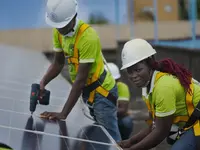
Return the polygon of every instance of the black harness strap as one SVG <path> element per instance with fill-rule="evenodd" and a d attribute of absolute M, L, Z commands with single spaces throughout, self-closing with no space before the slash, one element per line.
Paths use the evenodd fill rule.
<path fill-rule="evenodd" d="M 194 125 L 195 122 L 200 119 L 200 100 L 193 112 L 192 115 L 191 115 L 186 123 L 183 128 L 188 128 L 193 125 Z"/>
<path fill-rule="evenodd" d="M 200 100 L 199 102 L 195 108 L 192 114 L 189 118 L 188 120 L 182 129 L 192 127 L 190 126 L 194 125 L 197 120 L 200 120 Z M 200 150 L 200 136 L 195 136 L 196 142 L 197 150 Z"/>
<path fill-rule="evenodd" d="M 91 84 L 85 87 L 84 86 L 83 93 L 83 97 L 89 97 L 90 92 L 94 91 L 95 89 L 102 85 L 105 79 L 107 72 L 105 69 L 102 74 L 101 73 L 100 78 Z M 109 92 L 108 96 L 106 98 L 112 102 L 112 103 L 116 105 L 117 103 L 117 97 L 113 96 L 114 95 Z"/>

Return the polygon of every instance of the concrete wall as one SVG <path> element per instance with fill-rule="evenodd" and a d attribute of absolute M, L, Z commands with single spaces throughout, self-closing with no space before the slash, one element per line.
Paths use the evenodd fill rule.
<path fill-rule="evenodd" d="M 52 30 L 48 28 L 42 28 L 40 29 L 35 29 L 13 30 L 8 30 L 10 31 L 4 30 L 0 31 L 0 44 L 6 44 L 15 46 L 24 47 L 31 49 L 43 51 L 51 51 L 52 49 Z M 130 39 L 130 27 L 132 26 L 126 25 L 117 26 L 113 25 L 93 25 L 93 26 L 99 35 L 102 43 L 102 48 L 105 49 L 109 50 L 110 49 L 111 51 L 117 48 L 117 44 L 116 31 L 119 32 L 120 37 L 117 39 L 124 41 Z M 183 38 L 187 37 L 191 35 L 191 31 L 190 28 L 191 26 L 189 22 L 183 21 L 161 21 L 163 22 L 159 22 L 158 31 L 158 35 L 159 39 L 172 39 Z M 134 26 L 134 35 L 137 39 L 137 37 L 148 39 L 153 39 L 154 37 L 154 24 L 151 22 L 137 22 Z M 197 25 L 197 34 L 200 34 L 200 22 L 198 22 Z"/>

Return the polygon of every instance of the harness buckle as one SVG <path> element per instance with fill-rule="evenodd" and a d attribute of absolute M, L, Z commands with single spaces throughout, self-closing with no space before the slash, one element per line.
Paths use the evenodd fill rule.
<path fill-rule="evenodd" d="M 200 109 L 196 107 L 195 110 L 198 110 L 196 111 L 200 112 Z"/>
<path fill-rule="evenodd" d="M 152 122 L 152 130 L 154 130 L 156 128 L 156 124 L 154 119 Z"/>
<path fill-rule="evenodd" d="M 94 103 L 90 103 L 87 99 L 86 103 L 87 107 L 91 109 L 93 109 Z"/>

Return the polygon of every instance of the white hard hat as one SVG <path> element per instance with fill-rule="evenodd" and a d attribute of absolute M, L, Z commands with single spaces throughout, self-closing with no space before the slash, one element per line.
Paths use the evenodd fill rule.
<path fill-rule="evenodd" d="M 51 26 L 55 28 L 62 28 L 64 27 L 73 19 L 77 12 L 78 6 L 78 5 L 76 0 L 48 0 L 47 3 L 46 19 L 46 23 Z"/>
<path fill-rule="evenodd" d="M 150 44 L 146 41 L 142 39 L 134 39 L 125 43 L 124 47 L 123 48 L 121 56 L 122 62 L 122 66 L 121 70 L 125 69 L 145 59 L 155 54 L 156 54 L 156 52 Z"/>
<path fill-rule="evenodd" d="M 111 72 L 112 76 L 115 78 L 113 79 L 119 79 L 121 77 L 119 69 L 117 65 L 113 63 L 107 63 L 108 67 Z M 107 68 L 107 70 L 108 70 L 108 69 Z"/>

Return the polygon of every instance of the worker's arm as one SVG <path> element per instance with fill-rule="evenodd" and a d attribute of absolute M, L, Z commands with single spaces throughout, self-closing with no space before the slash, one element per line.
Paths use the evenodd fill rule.
<path fill-rule="evenodd" d="M 79 67 L 76 79 L 74 83 L 72 84 L 72 88 L 69 95 L 68 99 L 65 104 L 61 112 L 57 113 L 58 112 L 44 112 L 40 115 L 42 118 L 46 118 L 54 120 L 59 119 L 66 119 L 68 115 L 71 111 L 74 106 L 78 100 L 79 97 L 84 87 L 87 80 L 88 75 L 90 68 L 91 63 L 82 63 L 84 64 L 80 64 Z"/>
<path fill-rule="evenodd" d="M 145 150 L 150 149 L 160 144 L 168 135 L 170 131 L 172 123 L 173 117 L 174 116 L 169 116 L 167 117 L 160 118 L 158 117 L 155 122 L 156 128 L 153 129 L 152 132 L 151 132 L 142 140 L 136 144 L 126 150 Z"/>
<path fill-rule="evenodd" d="M 53 63 L 51 64 L 46 73 L 42 79 L 40 83 L 40 86 L 44 88 L 47 84 L 59 74 L 62 70 L 64 66 L 65 60 L 64 53 L 62 52 L 55 52 Z"/>
<path fill-rule="evenodd" d="M 78 99 L 81 94 L 82 90 L 84 87 L 86 83 L 88 76 L 91 64 L 92 63 L 84 63 L 79 65 L 78 73 L 75 81 L 72 86 L 72 88 L 70 92 L 70 94 L 66 103 L 65 104 L 63 109 L 61 113 L 63 114 L 65 118 L 66 118 L 71 111 L 74 106 L 76 103 Z"/>
<path fill-rule="evenodd" d="M 126 116 L 128 111 L 128 109 L 129 101 L 124 101 L 119 99 L 118 102 L 118 109 L 117 114 L 118 118 L 122 118 Z"/>
<path fill-rule="evenodd" d="M 131 144 L 135 144 L 139 142 L 143 139 L 150 133 L 151 133 L 152 129 L 152 125 L 149 125 L 148 127 L 144 129 L 134 136 L 130 138 L 130 140 Z"/>
<path fill-rule="evenodd" d="M 91 36 L 90 38 L 86 37 L 83 36 L 81 40 L 80 38 L 79 44 L 80 48 L 78 46 L 79 50 L 79 63 L 80 63 L 77 76 L 75 82 L 74 82 L 68 99 L 62 111 L 62 113 L 66 118 L 70 112 L 77 101 L 82 91 L 82 90 L 86 84 L 90 69 L 92 68 L 92 64 L 95 62 L 97 55 L 99 47 L 98 46 L 99 41 L 98 37 L 94 36 L 96 37 Z"/>
<path fill-rule="evenodd" d="M 130 138 L 126 140 L 122 141 L 118 143 L 120 147 L 125 148 L 129 148 L 133 145 L 139 142 L 144 139 L 147 135 L 151 133 L 152 129 L 152 125 L 149 125 L 148 127 L 142 130 Z"/>
<path fill-rule="evenodd" d="M 98 44 L 99 40 L 97 37 L 93 37 L 91 36 L 90 38 L 86 37 L 82 37 L 82 40 L 79 41 L 80 46 L 79 51 L 79 63 L 80 63 L 77 76 L 75 82 L 74 82 L 68 99 L 62 111 L 62 114 L 64 115 L 65 119 L 71 111 L 73 107 L 76 103 L 82 91 L 82 90 L 86 84 L 90 69 L 92 68 L 92 65 L 95 61 L 97 56 L 98 50 Z M 84 39 L 85 38 L 87 39 Z"/>

